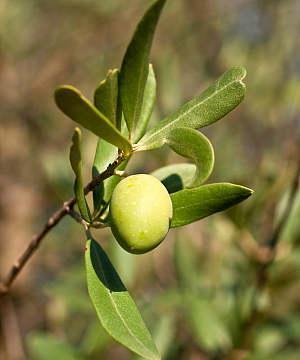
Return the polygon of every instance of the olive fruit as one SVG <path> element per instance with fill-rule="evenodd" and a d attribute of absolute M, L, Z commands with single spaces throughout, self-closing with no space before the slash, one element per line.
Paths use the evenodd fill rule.
<path fill-rule="evenodd" d="M 112 232 L 120 245 L 126 250 L 131 253 L 138 254 L 146 253 L 160 244 L 168 232 L 172 215 L 172 203 L 169 195 L 163 184 L 153 176 L 145 174 L 136 174 L 125 178 L 117 185 L 113 192 L 110 204 L 110 223 Z"/>

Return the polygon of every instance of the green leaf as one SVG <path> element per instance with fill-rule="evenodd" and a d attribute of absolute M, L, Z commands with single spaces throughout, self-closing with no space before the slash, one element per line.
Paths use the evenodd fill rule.
<path fill-rule="evenodd" d="M 198 286 L 201 274 L 198 267 L 199 261 L 199 255 L 196 250 L 193 246 L 191 242 L 186 243 L 188 239 L 184 238 L 179 238 L 177 237 L 175 242 L 173 252 L 175 269 L 178 282 L 181 290 L 194 291 Z"/>
<path fill-rule="evenodd" d="M 135 131 L 140 118 L 143 105 L 143 98 L 149 70 L 149 56 L 156 26 L 161 12 L 166 0 L 156 0 L 147 11 L 138 25 L 131 41 L 127 49 L 122 63 L 120 75 L 120 95 L 123 111 L 129 132 L 132 135 Z"/>
<path fill-rule="evenodd" d="M 204 181 L 208 179 L 213 169 L 214 163 L 214 151 L 212 146 L 209 140 L 201 133 L 196 130 L 188 128 L 174 128 L 168 135 L 166 139 L 166 143 L 176 152 L 180 155 L 186 157 L 190 159 L 195 163 L 196 167 L 196 171 L 192 180 L 188 185 L 188 187 L 196 187 L 201 185 Z"/>
<path fill-rule="evenodd" d="M 118 106 L 118 80 L 119 72 L 116 68 L 115 70 L 109 70 L 106 79 L 100 83 L 94 94 L 94 102 L 96 107 L 115 125 L 119 122 L 121 117 L 120 110 Z M 113 145 L 99 138 L 96 150 L 93 166 L 93 177 L 95 177 L 106 169 L 110 163 L 111 163 L 118 157 L 118 149 Z M 116 176 L 112 176 L 99 184 L 93 191 L 94 209 L 96 213 L 109 197 L 110 191 L 111 185 L 117 184 L 120 180 L 120 178 Z"/>
<path fill-rule="evenodd" d="M 151 175 L 154 176 L 162 182 L 167 189 L 169 193 L 173 193 L 183 189 L 187 187 L 191 182 L 195 176 L 196 168 L 195 164 L 183 163 L 176 163 L 178 164 L 173 164 L 162 167 L 152 172 Z"/>
<path fill-rule="evenodd" d="M 124 250 L 112 236 L 109 240 L 109 247 L 107 250 L 113 263 L 115 268 L 122 279 L 126 284 L 126 286 L 131 287 L 136 279 L 137 261 L 137 257 L 131 254 Z"/>
<path fill-rule="evenodd" d="M 292 243 L 296 243 L 300 238 L 300 228 L 299 224 L 300 214 L 300 192 L 299 189 L 296 195 L 295 194 L 295 199 L 288 219 L 282 231 L 281 237 L 282 241 L 286 241 L 292 244 Z M 281 209 L 281 214 L 284 210 L 284 209 L 287 205 L 288 197 L 290 197 L 286 193 L 282 202 L 279 206 L 278 213 Z"/>
<path fill-rule="evenodd" d="M 135 143 L 140 140 L 141 137 L 145 134 L 150 118 L 152 114 L 156 98 L 156 81 L 155 74 L 151 63 L 149 66 L 149 71 L 147 80 L 144 93 L 142 108 L 139 121 L 138 122 L 135 130 L 132 134 L 132 142 Z"/>
<path fill-rule="evenodd" d="M 174 343 L 176 327 L 174 315 L 172 314 L 165 314 L 160 317 L 156 323 L 156 325 L 153 331 L 153 336 L 156 344 L 163 358 L 167 360 L 170 349 L 174 347 Z M 133 360 L 138 360 L 143 358 L 136 356 Z"/>
<path fill-rule="evenodd" d="M 154 176 L 162 182 L 167 189 L 169 193 L 173 193 L 186 188 L 188 184 L 190 184 L 193 179 L 195 175 L 196 170 L 196 166 L 194 164 L 182 163 L 168 165 L 158 169 L 151 173 L 152 176 Z"/>
<path fill-rule="evenodd" d="M 176 112 L 159 123 L 147 133 L 138 143 L 135 148 L 136 151 L 142 151 L 149 150 L 161 147 L 171 130 L 178 127 L 187 127 L 197 129 L 211 124 L 223 117 L 237 106 L 243 99 L 245 95 L 245 85 L 242 80 L 246 77 L 246 70 L 241 67 L 237 67 L 231 69 L 223 74 L 215 83 L 205 90 L 202 94 L 185 104 Z"/>
<path fill-rule="evenodd" d="M 223 350 L 231 346 L 231 342 L 229 332 L 217 311 L 216 306 L 215 307 L 210 299 L 206 299 L 199 295 L 193 295 L 191 296 L 187 295 L 184 302 L 186 308 L 187 316 L 196 340 L 197 340 L 201 347 L 208 351 Z"/>
<path fill-rule="evenodd" d="M 94 210 L 95 213 L 99 211 L 103 204 L 103 209 L 106 208 L 111 198 L 113 190 L 122 179 L 122 177 L 115 175 L 113 175 L 108 178 L 102 182 L 95 188 L 93 192 Z M 99 141 L 97 147 L 93 168 L 93 177 L 95 177 L 103 171 L 104 171 L 107 165 L 112 162 L 116 159 L 117 151 L 115 147 L 108 143 L 104 141 Z M 121 171 L 125 170 L 129 160 L 129 158 L 121 163 L 116 169 L 117 170 Z"/>
<path fill-rule="evenodd" d="M 238 185 L 227 183 L 218 183 L 214 184 L 210 184 L 191 189 L 185 189 L 170 195 L 173 205 L 173 218 L 171 223 L 171 227 L 177 227 L 189 224 L 213 214 L 224 210 L 234 205 L 235 205 L 249 197 L 253 192 L 251 189 Z"/>
<path fill-rule="evenodd" d="M 82 360 L 83 358 L 78 355 L 76 349 L 73 348 L 68 344 L 52 336 L 47 335 L 42 333 L 33 333 L 28 336 L 27 343 L 30 356 L 30 359 L 35 360 L 51 360 L 55 359 L 70 360 Z"/>
<path fill-rule="evenodd" d="M 126 156 L 131 152 L 131 145 L 129 142 L 111 122 L 75 88 L 71 86 L 60 86 L 55 92 L 55 100 L 57 105 L 61 110 L 63 112 L 74 121 L 91 131 L 96 135 L 101 138 L 123 150 Z"/>
<path fill-rule="evenodd" d="M 115 161 L 118 155 L 118 149 L 113 145 L 99 138 L 97 145 L 92 171 L 93 178 L 103 172 L 107 168 L 109 164 Z M 99 184 L 93 191 L 94 212 L 97 212 L 100 208 L 104 201 L 105 189 L 105 185 L 109 183 L 110 177 Z"/>
<path fill-rule="evenodd" d="M 94 95 L 94 103 L 97 109 L 111 122 L 115 125 L 117 124 L 117 120 L 118 116 L 117 112 L 118 106 L 117 107 L 118 99 L 118 75 L 119 73 L 117 68 L 113 70 L 109 70 L 106 79 L 101 82 L 97 88 Z"/>
<path fill-rule="evenodd" d="M 87 242 L 86 253 L 86 264 L 88 291 L 102 325 L 113 338 L 134 352 L 147 359 L 160 359 L 157 349 L 135 304 L 104 251 L 96 241 L 90 238 Z"/>
<path fill-rule="evenodd" d="M 72 140 L 72 145 L 70 151 L 70 161 L 71 165 L 76 177 L 74 186 L 74 190 L 77 203 L 79 210 L 83 219 L 91 223 L 91 216 L 85 197 L 84 191 L 84 187 L 82 175 L 82 166 L 81 143 L 81 130 L 78 128 L 76 128 L 73 135 Z"/>

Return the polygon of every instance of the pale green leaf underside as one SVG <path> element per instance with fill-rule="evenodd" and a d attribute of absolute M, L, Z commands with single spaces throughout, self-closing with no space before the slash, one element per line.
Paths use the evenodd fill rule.
<path fill-rule="evenodd" d="M 235 205 L 249 197 L 253 192 L 251 189 L 238 185 L 227 183 L 218 183 L 214 184 L 210 184 L 191 189 L 185 189 L 172 194 L 171 193 L 171 198 L 173 206 L 173 218 L 171 223 L 171 227 L 177 227 L 189 224 L 213 214 L 224 210 L 234 205 Z"/>
<path fill-rule="evenodd" d="M 187 184 L 187 187 L 197 187 L 201 185 L 204 181 L 208 179 L 213 169 L 214 163 L 214 151 L 212 146 L 209 140 L 203 134 L 196 130 L 188 128 L 174 128 L 168 135 L 165 142 L 177 153 L 182 156 L 188 158 L 194 162 L 196 166 L 196 171 L 193 178 L 189 184 Z"/>
<path fill-rule="evenodd" d="M 91 217 L 87 203 L 85 197 L 84 191 L 84 187 L 82 173 L 82 166 L 81 143 L 81 132 L 79 128 L 76 128 L 73 135 L 72 140 L 72 144 L 70 150 L 70 162 L 76 178 L 75 180 L 74 189 L 75 195 L 77 202 L 78 207 L 83 219 L 89 222 L 91 221 Z"/>
<path fill-rule="evenodd" d="M 106 116 L 106 118 L 116 126 L 117 122 L 117 113 L 118 91 L 118 68 L 113 70 L 109 70 L 106 79 L 101 82 L 97 88 L 94 95 L 94 103 L 96 107 L 100 112 Z"/>
<path fill-rule="evenodd" d="M 143 97 L 148 74 L 149 64 L 149 56 L 156 26 L 162 9 L 166 1 L 167 0 L 156 0 L 147 11 L 138 25 L 127 49 L 122 63 L 120 75 L 120 94 L 123 112 L 130 134 L 134 133 L 140 118 L 143 102 Z"/>
<path fill-rule="evenodd" d="M 116 126 L 120 120 L 121 114 L 119 114 L 118 101 L 118 78 L 119 72 L 116 68 L 115 70 L 109 70 L 106 79 L 100 83 L 94 94 L 94 102 L 96 107 Z M 118 148 L 100 138 L 98 141 L 93 166 L 93 177 L 97 176 L 107 168 L 109 164 L 113 162 L 118 157 Z M 101 204 L 104 204 L 105 200 L 109 195 L 106 193 L 110 192 L 111 184 L 117 183 L 117 176 L 113 176 L 99 184 L 93 191 L 94 211 L 99 211 Z"/>
<path fill-rule="evenodd" d="M 155 75 L 152 64 L 150 64 L 149 69 L 147 81 L 145 87 L 141 112 L 139 121 L 137 123 L 136 127 L 132 133 L 132 143 L 136 143 L 145 134 L 150 118 L 152 114 L 156 98 L 156 80 Z"/>
<path fill-rule="evenodd" d="M 93 177 L 95 177 L 104 171 L 105 171 L 109 164 L 115 161 L 118 155 L 118 149 L 113 145 L 101 139 L 98 140 L 98 141 L 94 159 L 92 173 Z M 109 178 L 102 182 L 93 190 L 93 193 L 94 211 L 98 211 L 104 198 L 106 183 L 112 178 Z"/>
<path fill-rule="evenodd" d="M 183 163 L 168 165 L 158 169 L 151 173 L 152 176 L 154 176 L 162 182 L 167 189 L 169 193 L 173 193 L 187 187 L 191 182 L 195 176 L 196 168 L 195 164 Z"/>
<path fill-rule="evenodd" d="M 231 69 L 223 74 L 214 84 L 205 90 L 202 94 L 185 104 L 176 112 L 159 123 L 147 133 L 138 143 L 135 147 L 135 151 L 140 151 L 149 150 L 161 147 L 171 130 L 177 127 L 187 127 L 197 129 L 211 124 L 223 117 L 237 106 L 243 99 L 245 95 L 245 85 L 242 80 L 246 77 L 246 70 L 241 67 L 237 67 Z"/>
<path fill-rule="evenodd" d="M 75 88 L 71 86 L 60 86 L 55 92 L 55 100 L 57 105 L 61 110 L 63 112 L 74 121 L 91 131 L 96 135 L 123 150 L 125 154 L 129 154 L 131 151 L 131 145 L 129 142 L 110 121 Z"/>
<path fill-rule="evenodd" d="M 135 304 L 107 256 L 99 244 L 92 239 L 88 239 L 86 246 L 86 253 L 85 257 L 86 263 L 87 281 L 89 294 L 102 325 L 113 338 L 128 348 L 146 359 L 155 360 L 161 359 L 155 345 Z"/>

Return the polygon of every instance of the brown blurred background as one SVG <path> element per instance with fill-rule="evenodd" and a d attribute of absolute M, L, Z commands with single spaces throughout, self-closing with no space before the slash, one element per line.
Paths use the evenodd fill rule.
<path fill-rule="evenodd" d="M 256 264 L 240 243 L 258 244 L 269 236 L 280 213 L 299 159 L 300 116 L 300 2 L 296 0 L 169 0 L 158 27 L 152 57 L 158 83 L 158 97 L 152 123 L 159 120 L 201 91 L 231 66 L 242 65 L 248 70 L 246 99 L 237 109 L 219 122 L 204 130 L 215 146 L 216 162 L 211 181 L 225 181 L 238 183 L 254 188 L 256 194 L 244 204 L 225 214 L 221 214 L 171 233 L 160 248 L 142 257 L 124 254 L 112 240 L 109 231 L 95 231 L 95 237 L 103 243 L 154 332 L 161 317 L 164 321 L 159 339 L 164 339 L 164 358 L 177 359 L 273 359 L 283 353 L 278 359 L 300 359 L 300 254 L 297 246 L 300 242 L 299 197 L 291 219 L 281 237 L 281 255 L 275 263 L 264 312 L 259 322 L 247 332 L 247 321 L 242 320 L 235 328 L 230 325 L 233 305 L 241 292 L 243 305 L 249 289 L 255 285 Z M 127 44 L 137 22 L 150 2 L 142 0 L 85 0 L 0 0 L 0 186 L 1 190 L 0 205 L 0 274 L 4 276 L 13 262 L 50 214 L 72 194 L 73 177 L 68 160 L 69 147 L 74 125 L 56 109 L 53 99 L 53 91 L 58 84 L 73 84 L 89 97 L 110 68 L 119 67 Z M 2 305 L 1 320 L 0 359 L 8 360 L 33 359 L 131 359 L 132 355 L 105 335 L 98 322 L 86 294 L 83 267 L 84 236 L 81 229 L 70 219 L 65 219 L 49 235 L 14 285 L 9 302 Z M 212 296 L 223 322 L 217 340 L 208 339 L 189 322 L 189 316 L 176 312 L 180 282 L 173 248 L 176 242 L 182 242 L 197 255 L 194 275 L 206 297 Z M 183 160 L 164 149 L 137 156 L 130 166 L 130 172 L 149 172 L 161 166 Z M 89 180 L 96 142 L 94 136 L 84 131 L 85 176 Z M 195 305 L 196 313 L 201 313 L 201 306 Z M 54 353 L 63 347 L 66 353 Z M 288 269 L 280 269 L 288 261 Z M 248 341 L 241 340 L 246 332 Z"/>

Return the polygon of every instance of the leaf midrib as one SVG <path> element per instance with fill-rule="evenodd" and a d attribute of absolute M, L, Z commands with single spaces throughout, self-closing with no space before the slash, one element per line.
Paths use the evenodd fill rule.
<path fill-rule="evenodd" d="M 137 338 L 128 326 L 125 320 L 119 311 L 118 307 L 112 295 L 112 292 L 108 289 L 107 288 L 107 293 L 108 293 L 111 300 L 111 302 L 116 311 L 125 327 L 128 331 L 129 333 L 132 337 L 134 339 L 141 345 L 144 350 L 149 353 L 149 349 Z M 101 260 L 97 251 L 96 250 L 96 255 L 97 261 L 99 265 L 104 278 L 106 283 L 108 283 L 107 278 L 103 269 L 101 262 Z"/>
<path fill-rule="evenodd" d="M 191 112 L 197 107 L 202 105 L 216 95 L 222 92 L 228 88 L 230 86 L 235 83 L 240 83 L 243 87 L 244 85 L 243 81 L 243 76 L 241 79 L 232 81 L 225 86 L 223 87 L 219 90 L 217 90 L 212 94 L 199 103 L 198 103 L 179 116 L 178 118 L 168 123 L 163 127 L 159 130 L 151 134 L 150 137 L 146 138 L 144 144 L 146 143 L 155 136 L 156 136 L 167 129 L 168 127 L 173 126 L 184 116 L 186 116 Z M 143 144 L 143 142 L 141 142 L 141 148 Z"/>

